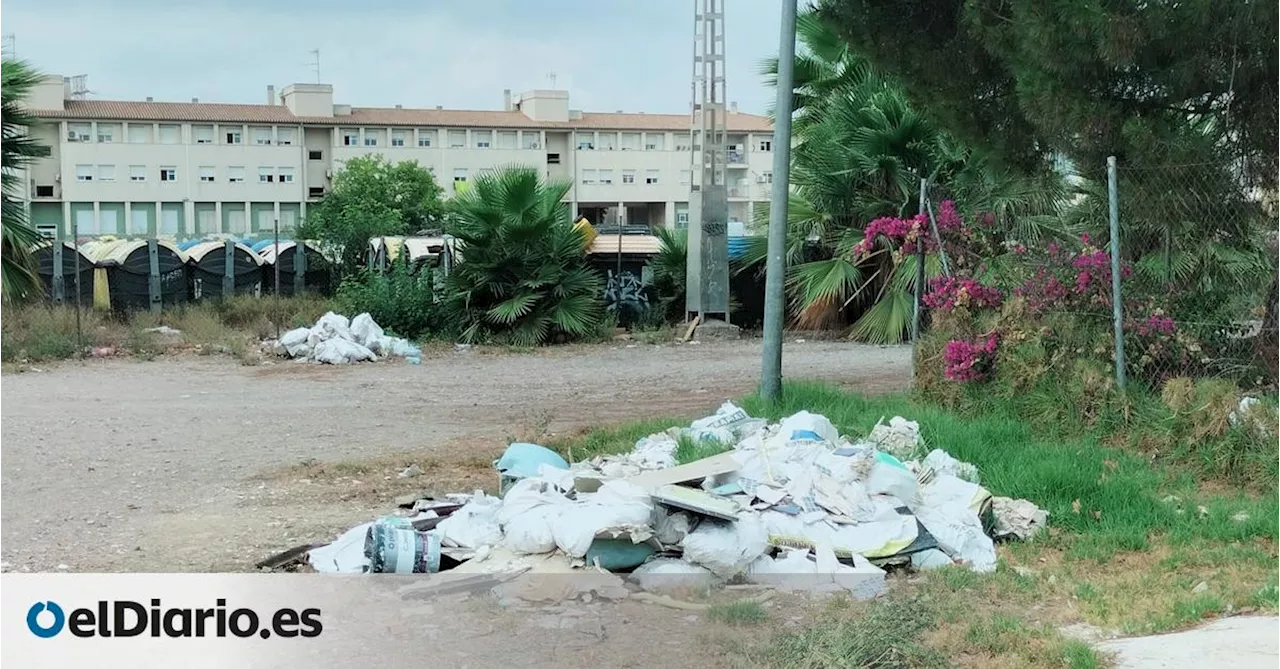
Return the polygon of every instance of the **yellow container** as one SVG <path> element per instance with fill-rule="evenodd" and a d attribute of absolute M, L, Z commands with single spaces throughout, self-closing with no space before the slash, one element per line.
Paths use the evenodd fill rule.
<path fill-rule="evenodd" d="M 589 248 L 598 235 L 595 229 L 584 216 L 575 223 L 574 229 L 579 231 L 583 238 L 583 249 Z"/>

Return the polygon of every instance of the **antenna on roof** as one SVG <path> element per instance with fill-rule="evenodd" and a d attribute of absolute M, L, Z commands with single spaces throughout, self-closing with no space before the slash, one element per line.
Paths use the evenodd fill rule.
<path fill-rule="evenodd" d="M 553 71 L 547 73 L 547 78 L 550 82 L 552 90 L 555 88 L 557 76 L 555 72 Z"/>
<path fill-rule="evenodd" d="M 313 55 L 313 60 L 310 64 L 315 74 L 317 84 L 321 83 L 320 54 L 319 49 L 314 49 L 309 52 Z"/>
<path fill-rule="evenodd" d="M 87 74 L 81 74 L 72 76 L 68 78 L 70 87 L 68 93 L 68 99 L 77 100 L 82 100 L 92 93 L 87 87 Z"/>

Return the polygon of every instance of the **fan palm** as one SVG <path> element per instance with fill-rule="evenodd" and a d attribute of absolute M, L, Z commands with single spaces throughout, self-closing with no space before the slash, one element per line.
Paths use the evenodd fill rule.
<path fill-rule="evenodd" d="M 49 154 L 49 148 L 39 143 L 29 132 L 36 120 L 21 103 L 40 78 L 40 74 L 22 61 L 5 59 L 0 67 L 0 113 L 3 127 L 2 164 L 3 208 L 0 213 L 0 290 L 5 300 L 20 300 L 37 294 L 40 281 L 36 275 L 31 248 L 41 237 L 29 224 L 26 207 L 19 198 L 23 170 L 32 160 Z"/>
<path fill-rule="evenodd" d="M 450 306 L 461 327 L 463 341 L 505 336 L 518 345 L 539 345 L 560 336 L 572 338 L 591 334 L 601 323 L 600 278 L 587 267 L 580 233 L 573 228 L 571 213 L 562 200 L 571 186 L 567 183 L 544 182 L 535 169 L 524 167 L 506 167 L 478 179 L 473 186 L 452 201 L 454 211 L 447 230 L 461 242 L 464 259 L 446 279 L 446 295 Z"/>

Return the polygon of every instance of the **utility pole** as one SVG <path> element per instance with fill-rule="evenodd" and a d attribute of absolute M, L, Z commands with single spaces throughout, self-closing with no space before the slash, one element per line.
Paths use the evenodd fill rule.
<path fill-rule="evenodd" d="M 782 382 L 782 354 L 785 313 L 785 258 L 787 235 L 790 159 L 796 19 L 796 0 L 782 0 L 781 27 L 777 74 L 776 107 L 772 145 L 773 153 L 773 172 L 767 252 L 762 367 L 760 391 L 762 398 L 769 403 L 777 401 L 780 395 Z"/>

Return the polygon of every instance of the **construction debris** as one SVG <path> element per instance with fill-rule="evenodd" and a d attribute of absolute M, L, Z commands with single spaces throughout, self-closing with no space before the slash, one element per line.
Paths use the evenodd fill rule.
<path fill-rule="evenodd" d="M 885 569 L 930 569 L 958 564 L 983 573 L 996 569 L 994 538 L 1029 540 L 1045 527 L 1048 515 L 1029 501 L 995 497 L 979 485 L 978 469 L 934 447 L 922 460 L 908 459 L 924 452 L 919 424 L 896 416 L 861 439 L 847 439 L 823 416 L 801 411 L 772 426 L 727 402 L 714 415 L 640 439 L 631 452 L 571 463 L 537 444 L 513 443 L 495 465 L 502 497 L 451 494 L 449 501 L 417 500 L 410 505 L 415 515 L 357 526 L 329 545 L 309 551 L 310 564 L 320 572 L 451 572 L 483 574 L 597 574 L 631 572 L 633 582 L 645 590 L 743 580 L 776 589 L 850 592 L 855 598 L 875 598 L 886 590 Z M 727 447 L 726 453 L 677 465 L 678 443 L 690 441 Z M 540 601 L 577 597 L 576 592 L 516 592 L 513 580 L 504 597 Z M 621 582 L 610 581 L 582 596 L 625 597 Z M 316 327 L 344 342 L 340 320 L 324 319 Z"/>
<path fill-rule="evenodd" d="M 310 328 L 298 328 L 282 334 L 278 341 L 270 340 L 264 343 L 264 348 L 281 356 L 318 363 L 339 364 L 376 360 L 380 357 L 401 357 L 420 360 L 421 350 L 407 340 L 385 335 L 383 330 L 368 313 L 361 313 L 351 320 L 333 312 L 327 312 Z"/>

